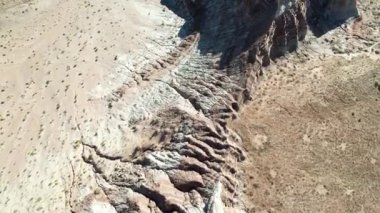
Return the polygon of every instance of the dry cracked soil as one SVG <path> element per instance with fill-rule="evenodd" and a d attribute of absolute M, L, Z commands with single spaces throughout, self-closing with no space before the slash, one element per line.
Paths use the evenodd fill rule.
<path fill-rule="evenodd" d="M 0 213 L 48 212 L 137 213 L 185 212 L 194 213 L 310 212 L 375 213 L 380 211 L 380 2 L 373 0 L 232 0 L 0 0 Z"/>

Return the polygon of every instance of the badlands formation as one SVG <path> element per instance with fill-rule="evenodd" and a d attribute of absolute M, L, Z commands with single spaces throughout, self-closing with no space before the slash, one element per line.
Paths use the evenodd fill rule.
<path fill-rule="evenodd" d="M 380 212 L 380 109 L 379 105 L 380 85 L 380 3 L 375 0 L 230 0 L 0 0 L 0 212 L 211 212 Z"/>

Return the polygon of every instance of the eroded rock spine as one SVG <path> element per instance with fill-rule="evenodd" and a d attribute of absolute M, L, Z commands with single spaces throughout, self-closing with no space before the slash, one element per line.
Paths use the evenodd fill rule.
<path fill-rule="evenodd" d="M 275 59 L 297 49 L 299 42 L 305 38 L 308 22 L 312 16 L 324 16 L 323 20 L 331 20 L 331 15 L 337 10 L 336 5 L 344 7 L 353 7 L 352 1 L 345 4 L 332 1 L 319 5 L 322 10 L 328 12 L 316 14 L 313 1 L 283 0 L 248 1 L 244 0 L 236 1 L 168 0 L 162 2 L 187 21 L 183 29 L 184 42 L 167 58 L 154 64 L 153 68 L 158 70 L 175 65 L 171 73 L 171 78 L 163 82 L 173 92 L 188 102 L 193 109 L 189 110 L 176 106 L 160 110 L 155 116 L 156 119 L 135 121 L 144 123 L 154 130 L 152 141 L 158 138 L 156 146 L 145 149 L 135 150 L 133 158 L 129 160 L 104 154 L 98 147 L 83 144 L 83 159 L 93 166 L 99 184 L 109 200 L 118 212 L 214 212 L 244 210 L 239 199 L 240 192 L 238 163 L 245 159 L 239 136 L 229 129 L 227 125 L 228 120 L 236 118 L 242 104 L 252 98 L 250 94 L 257 84 L 264 67 L 269 65 Z M 356 13 L 348 10 L 342 13 L 345 19 Z M 187 58 L 176 61 L 184 51 Z M 143 72 L 143 78 L 148 77 L 150 72 Z M 329 14 L 330 19 L 324 17 Z M 117 94 L 124 94 L 120 90 Z M 313 14 L 309 16 L 310 10 Z"/>

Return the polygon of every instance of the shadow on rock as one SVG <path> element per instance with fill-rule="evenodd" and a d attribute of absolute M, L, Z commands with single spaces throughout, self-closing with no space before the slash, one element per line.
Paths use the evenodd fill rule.
<path fill-rule="evenodd" d="M 200 38 L 198 48 L 202 54 L 206 54 L 221 55 L 219 66 L 222 69 L 226 67 L 237 57 L 247 50 L 251 50 L 253 46 L 258 46 L 262 45 L 261 38 L 271 33 L 271 29 L 274 31 L 273 42 L 269 55 L 272 60 L 298 48 L 298 41 L 303 40 L 306 34 L 308 24 L 315 35 L 320 36 L 344 22 L 348 18 L 357 15 L 356 5 L 355 0 L 322 0 L 318 1 L 310 0 L 307 2 L 300 0 L 210 0 L 206 1 L 200 0 L 161 0 L 161 3 L 166 6 L 176 14 L 185 20 L 185 22 L 178 35 L 183 38 L 194 32 L 199 32 Z M 306 11 L 307 19 L 306 19 L 303 11 Z"/>
<path fill-rule="evenodd" d="M 269 0 L 265 1 L 259 0 L 244 0 L 228 1 L 212 0 L 208 1 L 194 0 L 186 0 L 182 1 L 170 0 L 163 0 L 160 2 L 179 16 L 183 18 L 186 22 L 179 32 L 179 37 L 184 37 L 196 31 L 200 33 L 200 39 L 198 48 L 202 54 L 221 54 L 220 67 L 223 68 L 228 65 L 231 60 L 243 52 L 248 50 L 258 39 L 268 31 L 276 17 L 276 13 L 279 7 L 277 0 Z"/>
<path fill-rule="evenodd" d="M 311 31 L 318 37 L 319 37 L 331 30 L 341 25 L 348 19 L 352 17 L 358 17 L 358 11 L 356 5 L 356 0 L 309 0 L 307 3 L 307 20 Z"/>

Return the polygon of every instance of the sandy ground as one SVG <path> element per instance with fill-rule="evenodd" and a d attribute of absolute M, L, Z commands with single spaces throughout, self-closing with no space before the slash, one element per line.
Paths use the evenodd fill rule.
<path fill-rule="evenodd" d="M 319 38 L 308 37 L 296 53 L 287 55 L 279 59 L 266 70 L 262 81 L 253 95 L 254 100 L 244 108 L 239 118 L 231 123 L 231 128 L 238 132 L 244 142 L 248 158 L 243 167 L 241 180 L 244 194 L 244 203 L 251 212 L 336 212 L 375 213 L 380 212 L 380 106 L 380 48 L 379 19 L 380 3 L 373 1 L 364 0 L 357 2 L 361 18 L 343 25 Z"/>
<path fill-rule="evenodd" d="M 80 161 L 81 156 L 77 141 L 83 138 L 94 138 L 95 143 L 112 144 L 114 136 L 108 117 L 107 95 L 123 83 L 126 77 L 120 74 L 126 69 L 138 66 L 166 51 L 165 47 L 155 48 L 159 40 L 176 34 L 181 24 L 170 11 L 165 10 L 158 0 L 146 1 L 128 0 L 130 1 L 104 0 L 87 1 L 83 0 L 40 0 L 32 1 L 0 0 L 0 189 L 0 205 L 1 212 L 69 211 L 72 184 L 76 181 L 80 183 L 90 179 L 90 169 Z M 90 193 L 95 184 L 87 182 L 88 188 L 78 187 L 78 193 L 83 197 Z M 82 177 L 74 177 L 77 172 Z"/>
<path fill-rule="evenodd" d="M 380 81 L 380 60 L 370 60 L 367 56 L 356 57 L 351 60 L 332 56 L 321 59 L 313 59 L 302 65 L 280 64 L 281 69 L 271 69 L 255 93 L 257 99 L 245 108 L 240 117 L 231 125 L 242 137 L 250 159 L 245 162 L 243 171 L 244 189 L 246 195 L 245 202 L 251 211 L 279 212 L 380 212 L 380 131 L 380 89 L 378 85 Z"/>

